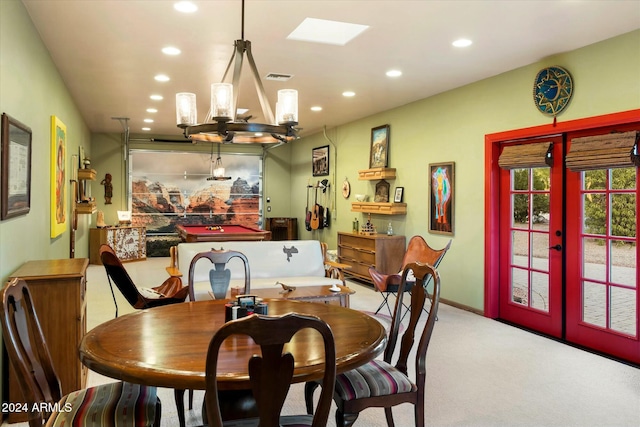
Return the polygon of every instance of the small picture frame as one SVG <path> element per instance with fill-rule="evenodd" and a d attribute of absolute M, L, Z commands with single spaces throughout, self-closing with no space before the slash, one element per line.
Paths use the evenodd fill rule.
<path fill-rule="evenodd" d="M 1 119 L 1 178 L 1 211 L 0 218 L 3 220 L 29 213 L 30 207 L 31 169 L 32 141 L 32 132 L 29 127 L 3 113 Z"/>
<path fill-rule="evenodd" d="M 329 145 L 313 148 L 312 153 L 312 170 L 313 176 L 324 176 L 329 175 Z"/>
<path fill-rule="evenodd" d="M 402 203 L 403 199 L 404 187 L 397 187 L 395 188 L 394 199 L 394 203 Z"/>
<path fill-rule="evenodd" d="M 386 168 L 388 164 L 389 135 L 390 127 L 389 125 L 383 125 L 371 129 L 371 140 L 370 155 L 369 168 Z"/>
<path fill-rule="evenodd" d="M 454 207 L 455 189 L 454 174 L 455 162 L 439 163 L 429 164 L 428 170 L 429 170 L 430 205 L 429 210 L 429 229 L 430 233 L 454 235 Z"/>

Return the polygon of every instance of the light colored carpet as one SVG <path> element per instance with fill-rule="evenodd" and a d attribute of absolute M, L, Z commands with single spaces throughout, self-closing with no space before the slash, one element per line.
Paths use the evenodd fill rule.
<path fill-rule="evenodd" d="M 636 368 L 461 310 L 442 304 L 427 357 L 426 426 L 480 426 L 640 427 L 640 370 Z M 115 311 L 103 267 L 91 265 L 88 272 L 88 329 L 114 317 Z M 167 277 L 164 268 L 169 263 L 167 258 L 153 258 L 146 261 L 126 264 L 126 269 L 140 286 L 157 286 Z M 351 282 L 356 294 L 351 297 L 351 308 L 366 311 L 375 310 L 382 297 L 367 287 Z M 160 389 L 159 394 L 163 403 L 162 426 L 173 427 L 178 425 L 172 389 Z M 302 385 L 292 385 L 284 410 L 286 414 L 305 413 Z M 382 409 L 374 408 L 363 411 L 354 426 L 367 427 L 386 426 Z M 397 427 L 414 426 L 412 405 L 404 404 L 393 409 Z M 187 412 L 187 426 L 202 425 L 200 411 L 204 392 L 196 392 L 195 409 Z M 91 372 L 88 386 L 112 380 Z M 118 293 L 120 315 L 133 311 Z M 328 426 L 335 426 L 332 410 Z M 443 287 L 449 286 L 447 278 L 442 277 Z M 27 423 L 13 425 L 22 427 Z"/>

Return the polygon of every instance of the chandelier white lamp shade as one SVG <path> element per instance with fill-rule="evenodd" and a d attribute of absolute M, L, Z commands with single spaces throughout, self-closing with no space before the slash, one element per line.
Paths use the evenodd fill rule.
<path fill-rule="evenodd" d="M 212 118 L 217 121 L 224 120 L 228 121 L 235 118 L 235 114 L 233 114 L 233 99 L 233 85 L 229 83 L 215 83 L 211 85 L 211 102 L 210 107 Z"/>
<path fill-rule="evenodd" d="M 194 107 L 186 110 L 186 97 L 176 95 L 177 126 L 182 128 L 185 136 L 194 142 L 203 141 L 225 143 L 245 143 L 276 144 L 287 143 L 298 138 L 296 126 L 298 125 L 298 92 L 293 89 L 283 89 L 278 91 L 278 100 L 275 118 L 270 106 L 251 51 L 251 42 L 244 39 L 244 0 L 242 4 L 242 39 L 236 40 L 234 44 L 234 51 L 220 83 L 211 84 L 211 98 L 210 109 L 203 123 L 198 124 L 197 118 L 192 119 L 191 113 L 195 114 L 195 95 L 189 99 L 189 104 Z M 250 122 L 236 119 L 236 114 L 238 103 L 240 76 L 245 55 L 250 68 L 265 122 L 261 123 Z M 225 83 L 233 64 L 233 70 L 232 83 Z"/>
<path fill-rule="evenodd" d="M 298 123 L 298 91 L 291 89 L 283 89 L 278 91 L 278 100 L 276 109 L 277 111 L 277 124 Z"/>
<path fill-rule="evenodd" d="M 181 92 L 176 94 L 176 109 L 177 121 L 178 125 L 193 125 L 197 123 L 196 95 L 192 93 Z"/>

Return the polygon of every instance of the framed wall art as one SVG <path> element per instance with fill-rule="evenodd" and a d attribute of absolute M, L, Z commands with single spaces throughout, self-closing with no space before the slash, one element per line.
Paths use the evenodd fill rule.
<path fill-rule="evenodd" d="M 433 233 L 446 234 L 453 235 L 454 229 L 454 198 L 455 194 L 454 173 L 455 162 L 448 162 L 446 163 L 439 163 L 429 164 L 430 188 L 429 231 Z"/>
<path fill-rule="evenodd" d="M 29 213 L 30 209 L 31 167 L 32 135 L 31 129 L 3 112 L 1 119 L 1 179 L 1 220 L 23 215 Z"/>
<path fill-rule="evenodd" d="M 312 151 L 312 168 L 313 176 L 324 176 L 329 175 L 329 145 L 315 148 Z"/>
<path fill-rule="evenodd" d="M 66 229 L 67 205 L 66 178 L 66 151 L 67 129 L 63 122 L 55 116 L 51 116 L 51 160 L 50 169 L 51 173 L 50 186 L 50 202 L 51 206 L 50 213 L 51 220 L 50 235 L 52 239 L 62 234 Z"/>
<path fill-rule="evenodd" d="M 372 128 L 371 135 L 371 140 L 370 155 L 369 168 L 384 168 L 388 166 L 389 133 L 390 129 L 389 125 L 384 125 L 378 127 Z"/>
<path fill-rule="evenodd" d="M 394 203 L 402 203 L 403 199 L 404 187 L 397 187 L 395 188 L 394 199 Z"/>

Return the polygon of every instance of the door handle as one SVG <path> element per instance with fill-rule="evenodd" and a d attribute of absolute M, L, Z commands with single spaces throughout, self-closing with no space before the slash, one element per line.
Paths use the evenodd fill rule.
<path fill-rule="evenodd" d="M 548 249 L 553 249 L 559 251 L 563 250 L 562 249 L 562 246 L 559 244 L 557 244 L 553 246 L 548 247 L 550 248 Z"/>

